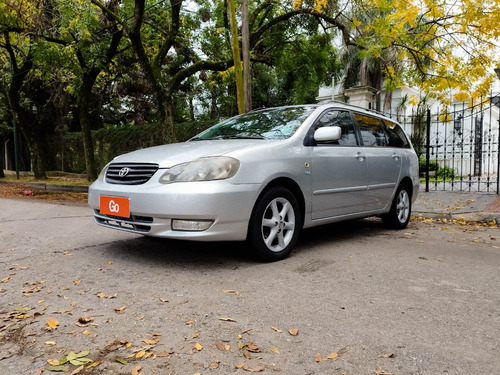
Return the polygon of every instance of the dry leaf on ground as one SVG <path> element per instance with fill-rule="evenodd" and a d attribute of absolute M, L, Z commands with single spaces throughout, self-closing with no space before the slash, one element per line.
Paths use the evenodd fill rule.
<path fill-rule="evenodd" d="M 56 319 L 52 317 L 50 317 L 47 322 L 47 324 L 50 329 L 56 329 L 58 327 L 59 323 L 60 322 Z"/>

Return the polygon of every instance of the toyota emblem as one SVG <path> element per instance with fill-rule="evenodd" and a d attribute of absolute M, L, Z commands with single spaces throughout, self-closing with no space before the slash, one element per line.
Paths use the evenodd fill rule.
<path fill-rule="evenodd" d="M 123 167 L 119 172 L 119 176 L 121 177 L 125 177 L 130 171 L 131 170 L 127 167 Z"/>

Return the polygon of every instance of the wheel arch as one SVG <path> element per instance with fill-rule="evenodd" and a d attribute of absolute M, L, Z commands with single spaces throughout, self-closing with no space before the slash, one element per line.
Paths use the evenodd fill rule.
<path fill-rule="evenodd" d="M 301 221 L 300 225 L 300 229 L 302 229 L 304 224 L 305 208 L 305 200 L 304 195 L 300 187 L 293 179 L 285 177 L 279 177 L 269 182 L 262 190 L 257 199 L 256 202 L 258 202 L 264 193 L 270 189 L 277 186 L 282 186 L 290 190 L 296 198 L 299 205 Z"/>
<path fill-rule="evenodd" d="M 412 181 L 410 177 L 406 176 L 400 181 L 399 185 L 400 187 L 403 183 L 404 184 L 407 186 L 409 195 L 410 195 L 410 198 L 413 198 L 413 185 Z"/>

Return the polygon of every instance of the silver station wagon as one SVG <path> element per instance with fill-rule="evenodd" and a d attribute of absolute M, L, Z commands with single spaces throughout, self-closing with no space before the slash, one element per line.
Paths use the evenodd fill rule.
<path fill-rule="evenodd" d="M 325 104 L 289 106 L 259 110 L 225 120 L 186 142 L 142 149 L 117 157 L 104 168 L 99 177 L 89 188 L 89 205 L 93 208 L 96 223 L 103 226 L 149 236 L 200 241 L 247 241 L 256 256 L 265 262 L 284 259 L 292 250 L 302 229 L 329 223 L 371 216 L 380 216 L 385 224 L 400 230 L 407 226 L 419 186 L 418 160 L 409 140 L 400 126 L 391 119 L 363 109 L 335 102 Z"/>

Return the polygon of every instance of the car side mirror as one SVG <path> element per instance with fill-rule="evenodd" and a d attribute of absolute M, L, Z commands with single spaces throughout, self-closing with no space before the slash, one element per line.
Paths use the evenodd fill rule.
<path fill-rule="evenodd" d="M 340 139 L 342 134 L 341 128 L 338 126 L 331 126 L 327 127 L 322 127 L 317 129 L 314 134 L 314 139 L 316 142 L 320 142 L 335 141 Z"/>

